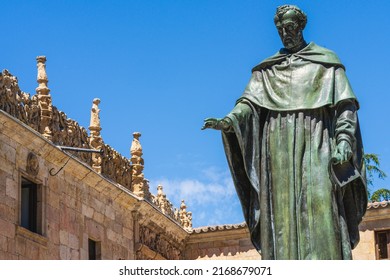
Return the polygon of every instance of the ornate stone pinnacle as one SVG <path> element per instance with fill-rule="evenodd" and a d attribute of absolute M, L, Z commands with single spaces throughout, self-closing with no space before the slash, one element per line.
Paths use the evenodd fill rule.
<path fill-rule="evenodd" d="M 131 155 L 132 173 L 132 189 L 135 194 L 141 197 L 145 197 L 145 184 L 143 171 L 144 167 L 144 161 L 142 157 L 143 153 L 142 151 L 142 147 L 140 143 L 139 138 L 142 134 L 138 132 L 134 132 L 133 135 L 134 136 L 130 150 Z"/>
<path fill-rule="evenodd" d="M 160 193 L 162 196 L 163 192 L 163 187 L 160 183 L 157 187 L 158 192 L 158 196 Z"/>
<path fill-rule="evenodd" d="M 139 140 L 141 133 L 137 132 L 134 132 L 133 134 L 133 138 L 134 136 L 130 150 L 130 151 L 132 158 L 132 163 L 142 164 L 143 166 L 143 159 L 141 158 L 143 154 L 142 147 Z M 133 162 L 133 158 L 136 159 L 142 159 L 142 163 L 138 162 Z"/>
<path fill-rule="evenodd" d="M 51 91 L 50 90 L 48 87 L 48 79 L 46 71 L 46 64 L 45 66 L 46 61 L 46 57 L 44 56 L 39 56 L 36 58 L 37 62 L 37 67 L 38 71 L 37 76 L 38 87 L 36 90 L 38 94 L 47 94 Z"/>
<path fill-rule="evenodd" d="M 140 132 L 133 132 L 133 137 L 138 140 L 140 139 L 138 138 L 142 135 L 141 134 Z"/>
<path fill-rule="evenodd" d="M 40 110 L 40 117 L 39 132 L 42 133 L 45 138 L 52 140 L 52 135 L 51 126 L 53 113 L 52 108 L 52 102 L 50 94 L 49 95 L 50 90 L 47 86 L 48 82 L 46 71 L 46 66 L 45 64 L 46 60 L 46 56 L 39 56 L 36 58 L 37 62 L 37 68 L 38 72 L 37 77 L 38 87 L 36 88 L 38 103 Z"/>
<path fill-rule="evenodd" d="M 184 229 L 189 230 L 193 229 L 192 228 L 192 212 L 187 212 L 187 207 L 184 200 L 182 200 L 181 203 L 180 207 L 179 216 L 180 222 Z"/>
<path fill-rule="evenodd" d="M 98 106 L 100 104 L 100 100 L 99 98 L 94 98 L 91 111 L 90 126 L 89 128 L 92 134 L 92 130 L 95 133 L 99 133 L 100 135 L 101 128 L 102 130 L 100 123 L 100 110 Z"/>
<path fill-rule="evenodd" d="M 159 207 L 163 214 L 168 214 L 170 209 L 169 205 L 169 201 L 167 200 L 166 195 L 163 191 L 163 186 L 159 184 L 157 187 L 157 194 L 155 204 Z"/>
<path fill-rule="evenodd" d="M 103 143 L 102 138 L 100 134 L 101 129 L 102 129 L 100 125 L 100 115 L 99 117 L 100 110 L 98 106 L 100 103 L 100 99 L 96 98 L 93 101 L 91 112 L 90 125 L 89 129 L 90 131 L 89 144 L 92 149 L 98 150 L 102 149 Z M 102 156 L 101 154 L 93 153 L 92 156 L 92 167 L 96 172 L 100 174 L 101 172 L 102 160 Z"/>

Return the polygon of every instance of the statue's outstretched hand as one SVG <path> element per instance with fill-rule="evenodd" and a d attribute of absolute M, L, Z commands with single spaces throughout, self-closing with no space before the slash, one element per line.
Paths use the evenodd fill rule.
<path fill-rule="evenodd" d="M 230 119 L 226 118 L 221 119 L 217 118 L 206 118 L 204 121 L 204 123 L 201 129 L 203 130 L 209 128 L 215 129 L 218 130 L 224 130 L 226 131 L 230 129 L 231 123 Z"/>
<path fill-rule="evenodd" d="M 201 129 L 203 130 L 208 128 L 217 129 L 218 120 L 220 119 L 214 118 L 206 118 L 204 121 L 204 123 Z"/>

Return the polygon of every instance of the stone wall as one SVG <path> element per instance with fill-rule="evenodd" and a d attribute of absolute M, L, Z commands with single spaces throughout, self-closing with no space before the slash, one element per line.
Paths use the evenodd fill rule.
<path fill-rule="evenodd" d="M 366 214 L 363 219 L 362 223 L 359 225 L 360 235 L 360 241 L 356 248 L 353 251 L 353 259 L 360 260 L 373 260 L 377 259 L 376 252 L 375 236 L 375 232 L 381 230 L 390 230 L 390 201 L 386 201 L 382 202 L 369 203 Z"/>

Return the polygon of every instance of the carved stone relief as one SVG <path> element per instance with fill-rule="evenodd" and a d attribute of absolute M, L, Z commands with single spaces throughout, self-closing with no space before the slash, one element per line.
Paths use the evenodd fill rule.
<path fill-rule="evenodd" d="M 36 176 L 39 172 L 39 162 L 37 157 L 34 153 L 30 152 L 27 157 L 26 166 L 26 171 L 32 176 Z"/>
<path fill-rule="evenodd" d="M 168 241 L 169 239 L 168 237 L 163 235 L 164 234 L 157 233 L 145 226 L 140 226 L 140 243 L 147 246 L 149 249 L 154 251 L 161 255 L 165 258 L 169 260 L 179 260 L 181 253 L 179 249 Z"/>

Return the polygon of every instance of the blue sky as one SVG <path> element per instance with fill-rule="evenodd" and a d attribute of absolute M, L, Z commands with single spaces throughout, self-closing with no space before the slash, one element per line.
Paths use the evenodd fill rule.
<path fill-rule="evenodd" d="M 181 199 L 185 199 L 189 209 L 193 214 L 193 226 L 238 223 L 244 221 L 229 173 L 219 131 L 200 131 L 204 117 L 222 117 L 230 111 L 249 80 L 251 68 L 265 58 L 275 53 L 282 45 L 273 23 L 273 16 L 277 6 L 283 4 L 296 4 L 308 14 L 308 23 L 304 33 L 305 39 L 334 50 L 346 67 L 348 76 L 361 105 L 359 114 L 366 153 L 376 153 L 380 155 L 382 169 L 390 175 L 390 133 L 389 116 L 390 94 L 388 89 L 390 57 L 384 51 L 390 44 L 389 19 L 390 2 L 386 0 L 368 1 L 323 1 L 235 0 L 194 0 L 72 1 L 2 1 L 2 32 L 0 50 L 0 69 L 7 69 L 18 78 L 21 90 L 34 94 L 36 86 L 36 55 L 47 55 L 47 72 L 54 106 L 88 128 L 92 100 L 96 97 L 100 98 L 102 135 L 105 142 L 128 158 L 133 132 L 138 131 L 142 133 L 140 140 L 144 150 L 145 176 L 151 183 L 151 192 L 156 193 L 157 184 L 162 184 L 168 197 L 174 205 L 179 206 Z M 390 188 L 389 179 L 376 181 L 372 190 L 384 187 Z"/>

